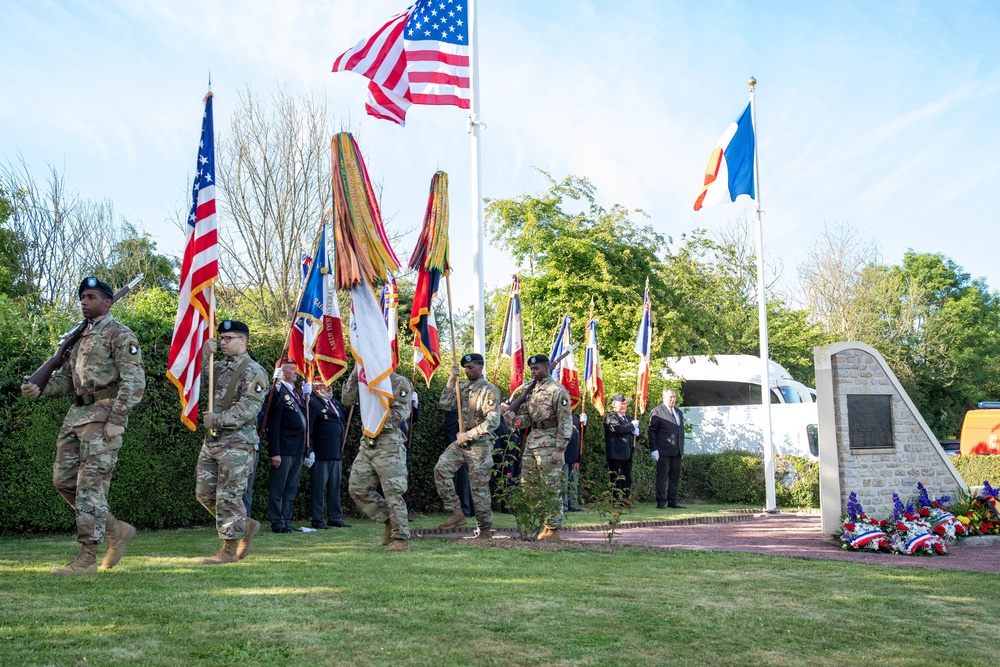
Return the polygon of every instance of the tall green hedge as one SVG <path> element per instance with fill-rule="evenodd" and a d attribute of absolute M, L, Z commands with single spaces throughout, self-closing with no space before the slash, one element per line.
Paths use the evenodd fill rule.
<path fill-rule="evenodd" d="M 989 481 L 993 486 L 1000 485 L 1000 455 L 975 455 L 973 456 L 952 456 L 951 460 L 956 469 L 970 487 L 982 486 L 984 481 Z"/>

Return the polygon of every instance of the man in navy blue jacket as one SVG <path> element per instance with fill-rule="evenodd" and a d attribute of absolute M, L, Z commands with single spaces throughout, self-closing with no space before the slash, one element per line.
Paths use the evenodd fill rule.
<path fill-rule="evenodd" d="M 303 464 L 306 429 L 305 400 L 294 385 L 297 373 L 296 367 L 292 359 L 283 359 L 281 364 L 282 380 L 273 393 L 267 424 L 267 440 L 272 469 L 267 509 L 273 533 L 292 533 L 291 520 L 294 500 L 297 493 Z"/>
<path fill-rule="evenodd" d="M 311 470 L 311 502 L 312 526 L 317 529 L 327 529 L 331 527 L 351 527 L 343 521 L 341 501 L 342 451 L 347 414 L 341 403 L 334 397 L 331 388 L 320 382 L 315 382 L 309 404 L 309 420 L 310 446 L 315 455 L 315 462 Z"/>

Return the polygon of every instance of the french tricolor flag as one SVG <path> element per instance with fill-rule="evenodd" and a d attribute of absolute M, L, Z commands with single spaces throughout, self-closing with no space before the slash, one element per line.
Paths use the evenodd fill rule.
<path fill-rule="evenodd" d="M 755 195 L 753 174 L 755 143 L 755 135 L 752 119 L 751 107 L 749 103 L 741 116 L 728 127 L 711 154 L 704 178 L 703 188 L 694 205 L 694 210 L 720 203 L 725 199 L 734 202 L 739 195 L 746 194 L 754 199 Z"/>

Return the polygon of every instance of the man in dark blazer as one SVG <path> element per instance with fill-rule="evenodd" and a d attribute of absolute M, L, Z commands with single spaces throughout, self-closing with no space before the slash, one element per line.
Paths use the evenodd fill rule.
<path fill-rule="evenodd" d="M 563 511 L 577 512 L 582 510 L 579 499 L 579 466 L 581 458 L 581 415 L 572 415 L 573 431 L 565 455 L 563 467 L 567 482 L 563 497 Z"/>
<path fill-rule="evenodd" d="M 306 434 L 306 402 L 294 385 L 297 373 L 295 363 L 290 359 L 283 359 L 281 364 L 282 380 L 273 393 L 272 401 L 267 422 L 267 442 L 272 468 L 267 509 L 273 533 L 292 533 L 291 520 L 294 500 L 298 489 L 303 464 Z"/>
<path fill-rule="evenodd" d="M 311 470 L 311 511 L 313 528 L 326 529 L 333 527 L 345 528 L 350 526 L 344 522 L 341 503 L 342 450 L 347 412 L 342 405 L 333 395 L 331 388 L 320 382 L 315 382 L 309 404 L 309 420 L 310 446 L 315 456 L 315 462 Z"/>
<path fill-rule="evenodd" d="M 605 414 L 604 425 L 607 462 L 612 481 L 621 493 L 621 499 L 624 503 L 629 501 L 632 484 L 632 477 L 633 445 L 638 434 L 638 420 L 632 420 L 626 415 L 627 401 L 624 395 L 616 394 L 612 399 L 612 410 Z"/>
<path fill-rule="evenodd" d="M 683 413 L 676 406 L 676 394 L 672 389 L 665 389 L 663 393 L 663 404 L 656 407 L 652 412 L 649 425 L 649 442 L 652 455 L 657 464 L 656 485 L 657 508 L 684 508 L 677 501 L 682 458 L 684 447 L 685 431 Z"/>

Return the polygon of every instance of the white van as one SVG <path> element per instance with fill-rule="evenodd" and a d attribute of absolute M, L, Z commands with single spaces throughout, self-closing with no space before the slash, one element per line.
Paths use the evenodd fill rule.
<path fill-rule="evenodd" d="M 713 358 L 706 356 L 690 356 L 667 360 L 664 378 L 681 378 L 680 403 L 691 429 L 685 442 L 685 453 L 709 453 L 732 449 L 763 452 L 763 408 L 761 401 L 761 366 L 759 357 L 748 355 L 717 355 Z M 818 457 L 817 407 L 814 390 L 793 379 L 788 371 L 774 361 L 770 361 L 771 422 L 775 452 L 814 458 Z"/>

